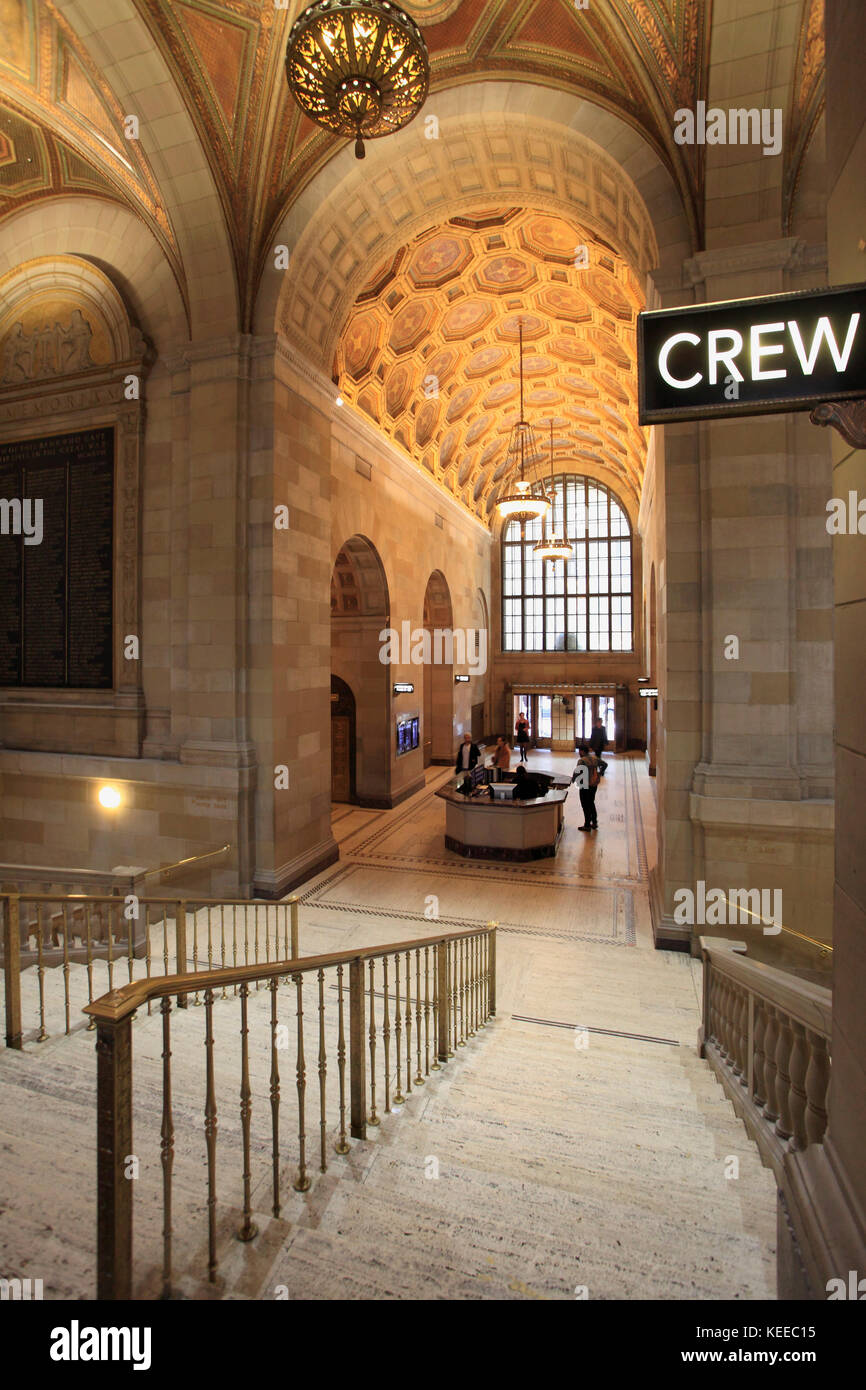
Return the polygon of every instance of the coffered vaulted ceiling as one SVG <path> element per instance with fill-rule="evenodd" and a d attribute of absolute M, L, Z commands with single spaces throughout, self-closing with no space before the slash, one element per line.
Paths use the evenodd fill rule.
<path fill-rule="evenodd" d="M 516 208 L 476 212 L 425 233 L 375 270 L 357 298 L 338 349 L 335 374 L 341 392 L 466 506 L 486 521 L 513 462 L 507 451 L 509 432 L 519 414 L 519 324 L 523 324 L 525 360 L 525 410 L 539 446 L 535 475 L 548 469 L 549 423 L 553 420 L 555 467 L 603 473 L 612 485 L 638 502 L 645 458 L 644 436 L 637 423 L 634 323 L 644 302 L 637 277 L 612 249 L 561 218 Z"/>

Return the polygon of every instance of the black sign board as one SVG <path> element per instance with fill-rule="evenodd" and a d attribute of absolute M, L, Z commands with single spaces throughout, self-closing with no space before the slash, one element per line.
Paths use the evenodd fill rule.
<path fill-rule="evenodd" d="M 821 402 L 866 397 L 866 284 L 647 312 L 638 316 L 639 424 L 810 409 Z"/>

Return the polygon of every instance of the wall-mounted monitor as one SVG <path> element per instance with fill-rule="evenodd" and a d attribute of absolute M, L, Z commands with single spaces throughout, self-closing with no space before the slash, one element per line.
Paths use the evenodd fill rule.
<path fill-rule="evenodd" d="M 420 737 L 420 725 L 419 716 L 408 718 L 399 718 L 396 723 L 396 750 L 397 756 L 401 756 L 418 748 Z"/>

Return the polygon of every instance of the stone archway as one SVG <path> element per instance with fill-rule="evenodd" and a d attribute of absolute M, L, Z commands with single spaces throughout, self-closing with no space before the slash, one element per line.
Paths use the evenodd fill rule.
<path fill-rule="evenodd" d="M 424 598 L 423 625 L 430 638 L 430 659 L 424 665 L 423 733 L 424 767 L 432 764 L 449 764 L 454 756 L 454 676 L 453 662 L 442 659 L 451 654 L 451 645 L 435 634 L 453 633 L 453 610 L 449 587 L 444 575 L 438 570 L 434 570 L 429 577 Z"/>
<path fill-rule="evenodd" d="M 390 608 L 388 584 L 378 551 L 366 537 L 356 534 L 343 543 L 336 556 L 331 577 L 331 693 L 347 689 L 354 699 L 354 733 L 346 755 L 349 760 L 348 787 L 343 777 L 341 800 L 351 800 L 363 805 L 386 805 L 390 790 L 390 715 L 389 668 L 379 660 L 381 630 L 388 625 Z"/>

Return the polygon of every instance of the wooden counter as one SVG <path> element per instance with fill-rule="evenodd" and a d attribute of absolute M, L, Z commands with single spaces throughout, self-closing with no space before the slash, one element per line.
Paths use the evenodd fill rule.
<path fill-rule="evenodd" d="M 447 848 L 465 857 L 520 861 L 555 856 L 562 833 L 568 788 L 551 789 L 545 797 L 524 801 L 491 801 L 488 796 L 467 797 L 448 787 L 434 793 L 445 802 L 446 816 L 445 844 Z"/>

